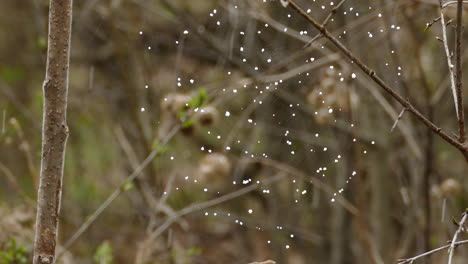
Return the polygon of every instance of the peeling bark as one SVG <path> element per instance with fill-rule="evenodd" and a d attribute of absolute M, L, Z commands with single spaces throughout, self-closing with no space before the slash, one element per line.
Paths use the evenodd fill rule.
<path fill-rule="evenodd" d="M 43 107 L 42 150 L 40 180 L 38 192 L 36 225 L 34 245 L 34 253 L 33 264 L 55 263 L 55 250 L 56 246 L 62 188 L 62 184 L 64 160 L 68 130 L 66 119 L 69 65 L 71 32 L 72 8 L 72 0 L 50 0 L 48 46 L 46 73 L 43 89 L 44 102 Z"/>

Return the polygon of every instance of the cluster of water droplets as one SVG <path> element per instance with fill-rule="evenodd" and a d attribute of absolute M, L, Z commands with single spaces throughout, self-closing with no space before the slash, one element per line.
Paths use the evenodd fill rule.
<path fill-rule="evenodd" d="M 259 139 L 253 141 L 241 133 L 242 128 L 268 125 L 262 119 L 264 115 L 258 118 L 250 115 L 242 116 L 245 111 L 253 112 L 258 108 L 268 104 L 272 99 L 272 94 L 280 90 L 288 82 L 293 82 L 299 85 L 306 83 L 312 77 L 309 71 L 302 72 L 265 83 L 253 81 L 247 78 L 240 80 L 234 69 L 225 69 L 226 79 L 232 78 L 233 85 L 226 87 L 215 87 L 213 93 L 222 100 L 219 106 L 221 120 L 219 124 L 230 124 L 235 131 L 233 135 L 229 134 L 224 135 L 215 128 L 205 131 L 206 135 L 223 147 L 222 152 L 229 153 L 237 149 L 243 150 L 238 155 L 248 158 L 259 158 L 267 159 L 275 155 L 264 150 L 257 152 L 251 144 L 270 144 Z M 290 102 L 287 108 L 289 120 L 280 119 L 278 112 L 269 112 L 271 125 L 277 125 L 281 131 L 281 148 L 292 157 L 301 154 L 303 162 L 313 162 L 307 157 L 312 153 L 328 157 L 329 161 L 324 164 L 318 164 L 315 171 L 316 178 L 323 180 L 335 176 L 330 174 L 336 167 L 340 165 L 344 157 L 328 146 L 312 145 L 308 149 L 309 153 L 298 153 L 301 145 L 308 144 L 302 141 L 294 129 L 284 126 L 292 122 L 304 122 L 302 114 L 309 105 L 305 102 Z M 372 19 L 383 19 L 382 11 L 370 6 L 366 9 L 343 6 L 331 21 L 332 25 L 336 16 L 347 16 L 349 22 L 366 17 Z M 294 29 L 286 25 L 282 26 L 263 23 L 256 30 L 256 34 L 260 37 L 279 29 L 284 33 L 293 34 L 304 37 L 313 37 L 318 33 L 309 26 L 305 26 L 301 29 Z M 249 216 L 255 216 L 255 208 L 248 208 L 241 217 L 229 212 L 222 212 L 215 209 L 203 210 L 203 215 L 207 217 L 221 217 L 229 219 L 236 225 L 245 226 Z M 233 47 L 240 59 L 242 65 L 255 73 L 262 74 L 265 69 L 260 65 L 251 64 L 249 46 L 239 40 Z M 316 6 L 306 9 L 306 13 L 317 19 L 326 16 L 338 2 L 313 0 L 310 4 Z M 217 190 L 212 191 L 210 186 L 203 186 L 193 175 L 185 175 L 179 185 L 186 184 L 190 188 L 197 188 L 211 197 L 217 197 L 224 195 Z M 266 65 L 272 65 L 281 61 L 284 57 L 278 51 L 270 50 L 268 46 L 260 47 L 253 45 L 259 49 L 252 52 L 261 55 Z M 253 184 L 259 184 L 260 192 L 267 197 L 275 194 L 273 190 L 259 180 L 253 179 L 232 180 L 231 185 L 243 187 Z M 347 177 L 342 186 L 338 186 L 329 199 L 330 204 L 334 204 L 344 193 L 348 184 L 358 175 L 358 171 L 353 171 Z M 179 89 L 188 86 L 191 90 L 202 84 L 194 77 L 187 78 L 180 74 L 175 81 L 175 87 Z M 400 31 L 400 26 L 392 24 L 388 30 L 384 28 L 380 22 L 378 27 L 366 32 L 368 39 L 374 39 L 391 31 Z M 314 195 L 310 191 L 299 183 L 307 180 L 297 178 L 293 176 L 291 180 L 293 184 L 298 184 L 297 188 L 290 190 L 299 195 L 293 200 L 296 204 L 301 202 L 300 196 Z M 208 15 L 215 28 L 225 26 L 222 17 L 227 12 L 220 8 L 212 10 Z M 361 77 L 353 66 L 353 72 L 345 73 L 336 68 L 336 74 L 339 82 L 352 82 Z M 236 96 L 248 97 L 247 104 L 236 109 L 222 107 L 230 107 L 229 100 Z M 274 18 L 281 21 L 286 21 L 298 15 L 289 9 L 285 9 L 282 18 Z M 342 109 L 328 106 L 327 114 L 332 116 L 332 122 L 337 123 L 335 114 L 342 112 Z M 175 153 L 168 158 L 175 165 L 177 161 L 184 162 L 185 158 Z M 232 34 L 237 34 L 236 39 L 246 37 L 246 29 L 237 28 Z M 303 59 L 306 64 L 313 64 L 321 60 L 317 55 Z M 291 240 L 295 238 L 295 234 L 281 226 L 277 226 L 275 231 L 288 233 Z M 187 45 L 192 33 L 189 29 L 184 29 L 181 33 Z M 376 141 L 364 142 L 356 138 L 352 138 L 352 144 L 374 145 Z M 327 130 L 322 128 L 320 132 L 309 131 L 318 141 Z M 203 153 L 214 153 L 213 149 L 201 145 L 198 150 Z M 353 31 L 346 29 L 341 29 L 341 33 L 336 36 L 341 38 Z M 266 4 L 278 4 L 277 1 L 257 0 Z M 172 192 L 181 190 L 183 186 L 173 186 Z M 399 77 L 402 72 L 402 66 L 397 66 L 397 73 Z M 144 89 L 158 89 L 145 83 Z M 259 225 L 251 226 L 260 231 L 265 230 Z M 334 71 L 335 63 L 330 63 L 328 67 Z M 317 44 L 319 49 L 324 49 L 326 44 Z M 177 49 L 182 42 L 178 39 L 175 43 Z M 291 243 L 286 243 L 283 247 L 289 250 Z M 147 52 L 153 52 L 151 46 L 146 46 Z M 350 129 L 356 129 L 355 124 L 348 124 Z M 145 107 L 140 107 L 141 112 L 147 111 Z M 321 16 L 317 14 L 316 10 L 322 10 Z M 366 155 L 368 150 L 364 149 L 361 154 Z M 145 35 L 144 31 L 140 31 L 139 35 Z M 294 53 L 285 49 L 284 53 Z M 266 111 L 271 109 L 266 107 L 261 109 Z M 317 115 L 318 111 L 312 110 L 313 114 Z M 321 104 L 328 104 L 325 100 Z M 389 67 L 389 62 L 384 64 Z M 240 127 L 235 127 L 238 122 Z M 239 9 L 235 4 L 234 8 Z"/>

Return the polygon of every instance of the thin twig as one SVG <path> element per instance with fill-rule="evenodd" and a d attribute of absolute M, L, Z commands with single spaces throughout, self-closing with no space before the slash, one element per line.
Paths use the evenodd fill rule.
<path fill-rule="evenodd" d="M 461 220 L 458 224 L 458 228 L 453 237 L 450 244 L 449 249 L 449 253 L 448 264 L 452 264 L 453 257 L 454 253 L 457 243 L 457 239 L 460 233 L 467 230 L 466 229 L 464 225 L 467 220 L 468 216 L 468 210 L 465 210 L 465 211 Z"/>
<path fill-rule="evenodd" d="M 441 17 L 438 17 L 432 20 L 432 21 L 427 24 L 425 30 L 427 30 L 431 27 L 432 27 L 433 24 L 441 20 Z"/>
<path fill-rule="evenodd" d="M 416 109 L 407 99 L 405 99 L 400 95 L 382 79 L 371 69 L 359 59 L 347 48 L 324 27 L 319 24 L 316 20 L 311 17 L 293 0 L 289 0 L 290 6 L 306 19 L 319 31 L 347 57 L 352 61 L 367 75 L 377 84 L 410 112 L 427 127 L 447 142 L 461 151 L 464 155 L 468 163 L 468 148 L 461 143 L 444 132 Z"/>
<path fill-rule="evenodd" d="M 351 214 L 355 216 L 359 215 L 359 210 L 350 202 L 343 196 L 335 196 L 335 192 L 332 187 L 323 182 L 319 179 L 310 176 L 298 169 L 282 162 L 277 160 L 270 159 L 264 158 L 244 158 L 239 161 L 244 162 L 260 162 L 264 165 L 284 172 L 290 175 L 293 175 L 302 179 L 326 193 L 335 198 L 337 203 L 339 204 Z"/>
<path fill-rule="evenodd" d="M 6 130 L 6 110 L 3 110 L 2 115 L 2 134 L 5 134 Z"/>
<path fill-rule="evenodd" d="M 91 92 L 93 90 L 94 86 L 94 76 L 95 68 L 96 67 L 92 66 L 89 68 L 88 87 L 88 92 Z"/>
<path fill-rule="evenodd" d="M 441 219 L 442 224 L 445 220 L 446 208 L 447 201 L 447 198 L 444 198 L 442 202 L 442 206 Z"/>
<path fill-rule="evenodd" d="M 448 2 L 442 5 L 442 8 L 444 8 L 450 5 L 454 4 L 458 2 L 463 2 L 464 4 L 468 4 L 468 1 L 452 1 Z"/>
<path fill-rule="evenodd" d="M 462 145 L 465 141 L 464 114 L 463 98 L 462 87 L 462 52 L 461 48 L 462 44 L 462 27 L 463 2 L 462 0 L 458 0 L 457 11 L 456 37 L 455 60 L 456 58 L 456 90 L 458 118 L 459 134 L 459 140 Z"/>
<path fill-rule="evenodd" d="M 20 177 L 15 176 L 11 170 L 1 162 L 0 163 L 0 177 L 2 173 L 3 173 L 7 179 L 11 184 L 25 200 L 29 207 L 30 206 L 32 207 L 30 208 L 35 208 L 36 204 L 35 200 L 28 195 L 19 184 L 17 180 Z"/>
<path fill-rule="evenodd" d="M 72 236 L 71 238 L 67 240 L 63 246 L 57 254 L 57 259 L 79 238 L 100 215 L 119 195 L 125 191 L 125 185 L 133 180 L 140 175 L 144 168 L 149 165 L 154 158 L 158 155 L 163 147 L 176 135 L 180 128 L 179 126 L 176 126 L 164 139 L 159 146 L 150 153 L 145 159 L 127 178 L 122 181 L 118 187 L 101 205 L 94 213 L 87 218 L 87 219 L 78 229 Z"/>
<path fill-rule="evenodd" d="M 418 259 L 426 256 L 431 255 L 445 249 L 449 248 L 452 245 L 445 245 L 447 246 L 443 246 L 421 254 L 414 257 L 403 259 L 398 260 L 397 264 L 401 264 L 412 263 Z M 468 240 L 464 240 L 455 243 L 455 246 L 468 243 Z"/>
<path fill-rule="evenodd" d="M 390 132 L 394 132 L 393 131 L 398 124 L 399 122 L 402 118 L 406 110 L 405 107 L 400 113 L 392 126 Z"/>
<path fill-rule="evenodd" d="M 260 75 L 254 79 L 258 81 L 265 83 L 273 83 L 280 80 L 284 81 L 298 76 L 299 74 L 310 71 L 314 69 L 319 68 L 325 65 L 338 61 L 342 56 L 337 53 L 332 53 L 316 60 L 312 63 L 306 63 L 296 67 L 292 69 L 281 73 L 269 75 Z"/>
<path fill-rule="evenodd" d="M 252 191 L 256 190 L 261 184 L 255 183 L 243 188 L 227 194 L 209 201 L 197 203 L 186 207 L 177 212 L 173 215 L 167 218 L 165 222 L 158 227 L 154 232 L 149 235 L 148 241 L 152 241 L 155 239 L 175 222 L 179 218 L 188 214 L 202 210 L 225 202 L 241 196 Z M 285 173 L 279 173 L 279 174 L 262 182 L 262 184 L 267 184 L 277 181 L 284 177 Z"/>
<path fill-rule="evenodd" d="M 40 122 L 38 122 L 36 115 L 32 113 L 26 105 L 22 103 L 18 96 L 14 93 L 14 89 L 8 85 L 8 84 L 5 80 L 0 78 L 0 94 L 2 94 L 6 100 L 8 100 L 23 116 L 27 118 L 35 132 L 40 132 L 42 128 Z"/>
<path fill-rule="evenodd" d="M 448 46 L 447 35 L 447 25 L 445 22 L 445 18 L 442 9 L 442 0 L 439 0 L 440 5 L 441 9 L 441 13 L 440 18 L 442 30 L 442 40 L 447 59 L 448 66 L 450 78 L 452 92 L 454 100 L 455 109 L 457 117 L 458 120 L 459 118 L 458 103 L 456 91 L 455 77 L 454 70 L 453 72 L 454 65 L 452 64 L 450 51 Z"/>
<path fill-rule="evenodd" d="M 342 0 L 334 7 L 333 7 L 331 11 L 325 19 L 322 24 L 323 27 L 327 26 L 328 23 L 331 19 L 336 13 L 339 8 L 343 5 L 346 0 Z M 322 35 L 323 34 L 319 33 L 308 42 L 303 48 L 306 48 L 312 45 L 315 41 L 315 40 L 319 39 Z"/>

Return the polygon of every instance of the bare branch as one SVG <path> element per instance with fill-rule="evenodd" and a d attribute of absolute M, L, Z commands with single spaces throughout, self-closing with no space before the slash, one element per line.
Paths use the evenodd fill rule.
<path fill-rule="evenodd" d="M 241 196 L 245 194 L 253 191 L 257 189 L 261 184 L 255 183 L 243 188 L 219 197 L 205 202 L 196 203 L 186 207 L 176 212 L 171 216 L 166 219 L 154 232 L 149 235 L 148 241 L 152 241 L 155 239 L 174 223 L 179 218 L 192 213 L 214 206 L 225 202 Z M 277 175 L 266 180 L 262 181 L 262 184 L 266 184 L 272 183 L 279 180 L 283 178 L 285 174 L 283 173 L 278 173 Z"/>
<path fill-rule="evenodd" d="M 336 13 L 338 9 L 339 8 L 343 5 L 346 0 L 342 0 L 334 7 L 333 7 L 331 11 L 325 19 L 322 24 L 323 27 L 327 26 L 327 25 L 331 19 Z M 306 44 L 303 48 L 306 48 L 310 46 L 314 43 L 314 41 L 318 39 L 322 36 L 321 33 L 319 33 Z"/>
<path fill-rule="evenodd" d="M 254 262 L 248 264 L 274 264 L 277 262 L 270 260 L 266 260 L 268 261 L 258 262 Z"/>
<path fill-rule="evenodd" d="M 289 0 L 290 6 L 306 19 L 333 44 L 347 57 L 352 61 L 367 75 L 384 90 L 417 118 L 421 122 L 427 127 L 447 142 L 461 151 L 468 163 L 468 147 L 464 145 L 444 132 L 412 105 L 407 98 L 406 100 L 400 95 L 382 79 L 371 69 L 359 59 L 347 48 L 324 27 L 314 19 L 307 14 L 294 0 Z"/>
<path fill-rule="evenodd" d="M 468 4 L 468 1 L 450 1 L 442 5 L 442 8 L 445 8 L 450 5 L 455 4 L 458 2 L 463 2 L 463 4 Z"/>
<path fill-rule="evenodd" d="M 37 210 L 33 264 L 55 264 L 55 253 L 57 241 L 59 219 L 62 190 L 62 183 L 65 152 L 68 135 L 68 128 L 66 121 L 68 82 L 70 51 L 72 14 L 72 0 L 50 0 L 48 46 L 46 74 L 43 85 L 44 103 L 42 137 L 42 153 L 40 179 L 37 202 Z"/>
<path fill-rule="evenodd" d="M 414 257 L 403 259 L 398 260 L 398 262 L 396 263 L 401 264 L 412 263 L 417 260 L 423 257 L 425 257 L 433 254 L 445 249 L 449 248 L 452 245 L 446 245 L 421 254 Z M 464 240 L 455 243 L 455 246 L 468 243 L 468 240 Z"/>
<path fill-rule="evenodd" d="M 463 0 L 458 0 L 457 11 L 456 37 L 455 60 L 456 58 L 456 93 L 457 101 L 456 99 L 458 115 L 459 136 L 459 140 L 462 145 L 465 141 L 464 115 L 463 97 L 462 88 L 462 52 L 461 48 L 462 44 L 462 28 Z"/>
<path fill-rule="evenodd" d="M 350 202 L 346 198 L 342 196 L 335 196 L 335 191 L 330 186 L 323 182 L 319 179 L 312 177 L 293 167 L 276 160 L 264 158 L 247 158 L 240 161 L 245 162 L 260 162 L 265 165 L 295 176 L 307 181 L 309 183 L 315 187 L 330 195 L 331 197 L 335 198 L 337 203 L 339 204 L 351 214 L 355 216 L 359 214 L 359 210 Z"/>
<path fill-rule="evenodd" d="M 454 70 L 453 72 L 454 65 L 452 64 L 450 51 L 448 46 L 447 35 L 447 24 L 446 24 L 444 15 L 442 9 L 442 1 L 440 0 L 439 1 L 441 9 L 441 13 L 440 18 L 442 30 L 442 40 L 445 52 L 447 58 L 447 62 L 449 71 L 451 86 L 454 101 L 455 109 L 457 115 L 457 119 L 459 119 L 458 103 L 456 91 L 455 77 Z"/>
<path fill-rule="evenodd" d="M 468 218 L 468 210 L 465 210 L 465 211 L 461 220 L 458 224 L 458 228 L 453 237 L 449 247 L 449 253 L 448 264 L 452 264 L 453 257 L 454 253 L 457 243 L 457 239 L 460 233 L 466 231 L 465 224 Z"/>

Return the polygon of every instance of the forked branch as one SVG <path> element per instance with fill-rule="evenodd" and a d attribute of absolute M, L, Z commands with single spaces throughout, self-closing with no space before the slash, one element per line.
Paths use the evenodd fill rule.
<path fill-rule="evenodd" d="M 451 241 L 449 249 L 449 253 L 448 264 L 452 264 L 454 252 L 455 250 L 458 237 L 462 232 L 466 231 L 465 222 L 467 221 L 468 215 L 468 210 L 464 210 L 466 211 L 464 212 L 461 220 L 458 224 L 458 228 L 453 237 Z"/>

